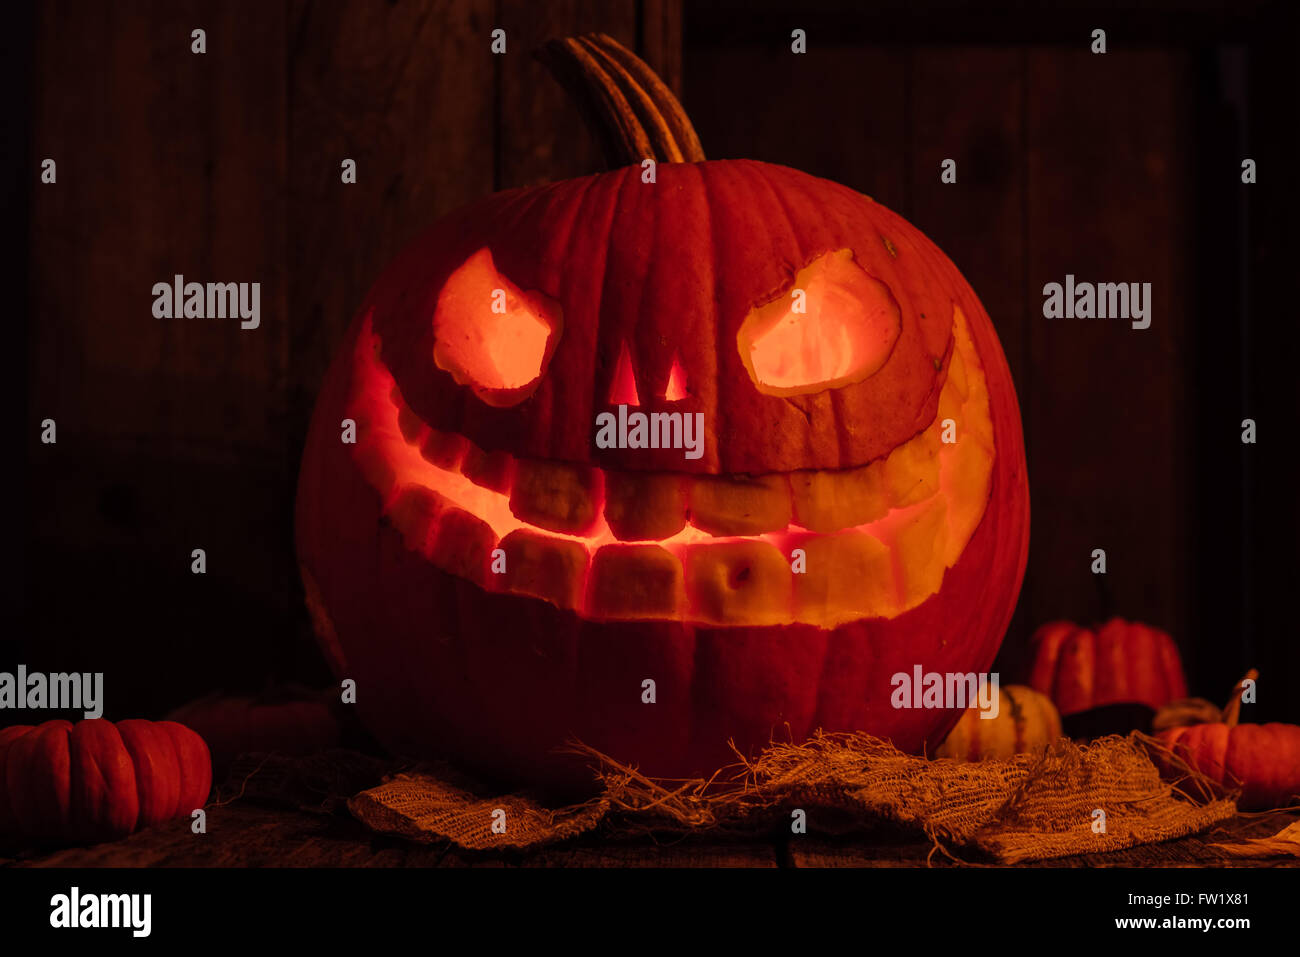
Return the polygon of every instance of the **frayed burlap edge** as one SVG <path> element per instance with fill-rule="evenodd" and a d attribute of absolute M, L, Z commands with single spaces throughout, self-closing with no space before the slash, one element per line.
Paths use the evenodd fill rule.
<path fill-rule="evenodd" d="M 482 798 L 431 774 L 420 772 L 397 774 L 378 787 L 359 793 L 347 803 L 352 814 L 373 830 L 423 842 L 445 839 L 469 850 L 539 847 L 582 834 L 598 825 L 609 810 L 609 801 L 602 797 L 566 808 L 547 809 L 526 794 Z"/>
<path fill-rule="evenodd" d="M 373 830 L 419 841 L 447 840 L 465 849 L 533 848 L 574 837 L 601 825 L 608 833 L 761 833 L 796 807 L 806 811 L 810 831 L 843 830 L 845 822 L 863 827 L 886 820 L 921 830 L 940 847 L 976 851 L 1005 864 L 1121 849 L 1195 834 L 1234 815 L 1234 803 L 1193 771 L 1184 776 L 1196 785 L 1187 789 L 1164 782 L 1148 754 L 1151 738 L 1111 736 L 1083 746 L 1063 738 L 1043 752 L 975 763 L 910 756 L 867 734 L 818 734 L 802 745 L 773 744 L 752 761 L 743 760 L 708 779 L 674 782 L 652 779 L 578 743 L 569 749 L 588 758 L 603 793 L 583 804 L 551 810 L 524 793 L 485 798 L 443 774 L 424 771 L 400 773 L 348 802 L 351 813 Z"/>

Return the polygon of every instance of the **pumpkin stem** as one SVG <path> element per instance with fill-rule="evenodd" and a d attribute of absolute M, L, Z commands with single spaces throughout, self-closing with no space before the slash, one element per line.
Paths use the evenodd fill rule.
<path fill-rule="evenodd" d="M 607 34 L 593 33 L 574 38 L 548 40 L 535 54 L 570 94 L 601 141 L 611 167 L 638 164 L 649 157 L 657 162 L 698 162 L 706 159 L 696 132 L 677 98 L 646 63 Z"/>
<path fill-rule="evenodd" d="M 1223 710 L 1224 722 L 1228 727 L 1235 727 L 1238 723 L 1241 704 L 1241 697 L 1246 680 L 1254 681 L 1258 678 L 1258 669 L 1251 668 L 1247 673 L 1237 684 L 1228 703 Z"/>

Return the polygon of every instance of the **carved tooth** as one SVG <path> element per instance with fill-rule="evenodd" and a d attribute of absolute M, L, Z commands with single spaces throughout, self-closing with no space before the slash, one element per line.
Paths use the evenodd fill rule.
<path fill-rule="evenodd" d="M 875 521 L 888 513 L 889 501 L 885 488 L 883 462 L 845 470 L 803 470 L 790 474 L 794 522 L 810 531 L 833 532 Z"/>
<path fill-rule="evenodd" d="M 607 472 L 605 476 L 605 519 L 613 533 L 619 540 L 661 540 L 669 538 L 682 530 L 686 524 L 687 488 L 685 476 L 669 473 Z"/>
<path fill-rule="evenodd" d="M 353 452 L 354 460 L 366 481 L 379 495 L 382 502 L 387 505 L 397 491 L 397 482 L 396 473 L 381 444 L 360 438 Z M 358 421 L 358 433 L 364 426 Z"/>
<path fill-rule="evenodd" d="M 462 509 L 451 507 L 444 512 L 438 524 L 432 547 L 434 561 L 445 571 L 485 588 L 488 580 L 491 553 L 496 543 L 496 536 L 488 524 Z"/>
<path fill-rule="evenodd" d="M 773 545 L 762 539 L 687 546 L 683 551 L 683 562 L 692 618 L 714 624 L 741 625 L 785 624 L 792 621 L 792 572 L 787 560 Z"/>
<path fill-rule="evenodd" d="M 948 503 L 948 534 L 945 547 L 945 565 L 950 567 L 956 563 L 979 524 L 987 507 L 992 482 L 993 456 L 973 434 L 944 449 L 942 466 L 944 488 L 957 490 Z"/>
<path fill-rule="evenodd" d="M 885 492 L 892 508 L 900 508 L 912 505 L 931 497 L 939 490 L 939 452 L 943 446 L 940 439 L 941 423 L 935 420 L 926 430 L 892 451 L 883 463 Z"/>
<path fill-rule="evenodd" d="M 962 436 L 964 413 L 964 407 L 962 401 L 957 395 L 955 388 L 945 387 L 941 392 L 936 419 L 942 426 L 943 419 L 952 419 L 956 424 L 956 437 L 959 442 Z"/>
<path fill-rule="evenodd" d="M 450 433 L 432 429 L 426 434 L 421 445 L 421 455 L 429 462 L 442 469 L 449 471 L 459 471 L 471 444 L 465 437 L 457 433 Z"/>
<path fill-rule="evenodd" d="M 485 452 L 469 441 L 461 466 L 461 473 L 475 484 L 504 494 L 509 492 L 515 470 L 515 462 L 512 456 L 502 451 Z"/>
<path fill-rule="evenodd" d="M 811 536 L 797 544 L 805 551 L 806 571 L 793 576 L 796 620 L 834 627 L 844 622 L 869 617 L 893 617 L 901 611 L 890 549 L 867 533 L 851 530 L 833 535 Z"/>
<path fill-rule="evenodd" d="M 373 403 L 362 401 L 349 410 L 356 423 L 356 445 L 343 447 L 349 449 L 363 477 L 369 485 L 377 491 L 382 502 L 386 505 L 398 491 L 396 473 L 388 451 L 393 442 L 400 442 L 400 437 L 391 429 L 391 418 L 386 418 L 373 408 Z"/>
<path fill-rule="evenodd" d="M 964 422 L 969 430 L 974 434 L 989 453 L 993 453 L 996 448 L 993 425 L 990 413 L 988 392 L 982 379 L 972 383 L 971 396 L 963 407 Z"/>
<path fill-rule="evenodd" d="M 448 508 L 454 507 L 447 498 L 421 484 L 408 484 L 399 490 L 386 513 L 394 528 L 400 533 L 407 548 L 418 552 L 427 559 L 433 558 L 433 547 L 439 521 Z"/>
<path fill-rule="evenodd" d="M 600 473 L 592 467 L 563 463 L 529 460 L 520 460 L 510 495 L 510 507 L 513 514 L 522 520 L 538 527 L 569 534 L 582 535 L 591 531 L 598 517 L 597 504 L 599 497 Z"/>
<path fill-rule="evenodd" d="M 944 496 L 934 496 L 932 499 L 890 522 L 888 531 L 898 571 L 900 594 L 904 609 L 911 609 L 939 590 L 946 567 L 947 503 Z"/>
<path fill-rule="evenodd" d="M 698 476 L 690 480 L 688 504 L 691 522 L 694 526 L 715 535 L 752 535 L 772 531 L 784 531 L 791 522 L 791 495 L 787 478 L 783 473 L 749 478 L 722 476 Z"/>
<path fill-rule="evenodd" d="M 586 600 L 585 616 L 594 619 L 663 619 L 680 620 L 687 605 L 682 566 L 675 555 L 658 545 L 626 545 L 610 544 L 602 547 L 592 556 Z"/>
<path fill-rule="evenodd" d="M 493 574 L 503 590 L 537 597 L 565 609 L 581 609 L 589 556 L 586 546 L 581 543 L 520 529 L 507 534 L 498 545 L 505 553 L 505 571 L 502 575 Z"/>
<path fill-rule="evenodd" d="M 948 390 L 950 383 L 960 400 L 964 402 L 968 398 L 970 387 L 966 364 L 960 342 L 957 342 L 952 350 L 949 361 L 949 372 L 943 389 Z"/>

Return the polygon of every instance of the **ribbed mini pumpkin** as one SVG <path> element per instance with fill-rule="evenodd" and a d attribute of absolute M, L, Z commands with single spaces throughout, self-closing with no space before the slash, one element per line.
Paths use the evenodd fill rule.
<path fill-rule="evenodd" d="M 978 707 L 968 708 L 936 751 L 935 756 L 970 761 L 1009 757 L 1015 754 L 1026 753 L 1046 747 L 1062 736 L 1061 718 L 1048 696 L 1023 686 L 1011 685 L 999 688 L 997 716 L 985 718 Z"/>
<path fill-rule="evenodd" d="M 1049 622 L 1038 628 L 1030 639 L 1033 656 L 1029 679 L 1030 687 L 1050 696 L 1061 715 L 1067 717 L 1086 710 L 1118 704 L 1140 704 L 1155 710 L 1171 700 L 1187 696 L 1186 684 L 1177 646 L 1166 632 L 1148 625 L 1115 617 L 1094 630 L 1066 621 Z"/>
<path fill-rule="evenodd" d="M 88 843 L 115 839 L 204 806 L 211 787 L 211 763 L 205 742 L 190 729 L 171 721 L 124 720 L 118 723 L 95 719 L 75 723 L 56 719 L 34 727 L 22 725 L 0 729 L 0 840 L 39 843 Z"/>
<path fill-rule="evenodd" d="M 1026 561 L 1029 513 L 1023 439 L 1014 387 L 992 324 L 969 285 L 939 249 L 907 221 L 852 189 L 787 168 L 748 160 L 705 161 L 681 108 L 646 66 L 607 37 L 565 41 L 551 50 L 610 116 L 624 169 L 495 195 L 435 224 L 386 271 L 361 307 L 324 382 L 304 452 L 297 503 L 297 551 L 317 633 L 337 675 L 357 680 L 359 717 L 386 745 L 406 753 L 447 755 L 505 778 L 570 784 L 590 774 L 554 752 L 572 737 L 659 776 L 705 775 L 733 758 L 728 741 L 749 752 L 785 730 L 800 739 L 815 729 L 872 731 L 911 751 L 943 739 L 957 711 L 890 707 L 891 675 L 912 670 L 983 671 L 992 661 L 1014 607 Z M 687 430 L 702 415 L 694 455 Z"/>

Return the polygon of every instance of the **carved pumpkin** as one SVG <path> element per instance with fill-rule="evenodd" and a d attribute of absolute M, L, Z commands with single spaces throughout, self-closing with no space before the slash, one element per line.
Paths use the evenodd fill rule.
<path fill-rule="evenodd" d="M 1030 687 L 1049 695 L 1063 717 L 1105 706 L 1138 703 L 1155 710 L 1175 698 L 1186 697 L 1187 691 L 1178 649 L 1168 634 L 1151 626 L 1115 618 L 1093 631 L 1063 620 L 1042 625 L 1031 638 L 1032 662 L 1029 678 Z"/>
<path fill-rule="evenodd" d="M 1200 720 L 1212 706 L 1200 699 L 1188 699 L 1198 703 L 1194 713 L 1184 713 L 1184 717 L 1197 723 L 1166 728 L 1156 736 L 1175 755 L 1197 770 L 1228 788 L 1241 790 L 1238 806 L 1244 810 L 1262 810 L 1288 806 L 1300 798 L 1300 726 L 1279 723 L 1239 724 L 1243 682 L 1239 682 L 1220 719 L 1206 722 Z M 1177 716 L 1169 711 L 1163 711 L 1157 716 L 1169 720 Z M 1176 774 L 1176 769 L 1166 761 L 1163 766 L 1167 773 Z M 1258 672 L 1252 669 L 1243 680 L 1257 678 Z"/>
<path fill-rule="evenodd" d="M 935 752 L 935 756 L 975 761 L 991 758 L 1003 758 L 1040 749 L 1055 742 L 1062 734 L 1060 717 L 1050 698 L 1025 686 L 1012 685 L 998 688 L 998 707 L 996 717 L 984 718 L 978 706 L 967 709 L 947 737 Z"/>
<path fill-rule="evenodd" d="M 204 740 L 183 725 L 168 721 L 127 720 L 115 723 L 99 718 L 75 723 L 56 719 L 37 726 L 12 726 L 0 730 L 0 837 L 35 843 L 58 842 L 89 843 L 113 839 L 203 807 L 211 787 L 211 765 Z"/>
<path fill-rule="evenodd" d="M 296 509 L 299 562 L 317 633 L 337 675 L 357 679 L 359 716 L 389 748 L 415 754 L 449 754 L 491 773 L 549 783 L 590 779 L 553 753 L 571 736 L 658 775 L 704 774 L 734 758 L 727 741 L 751 750 L 781 731 L 868 730 L 912 751 L 941 740 L 956 711 L 891 708 L 891 676 L 920 664 L 926 671 L 985 671 L 997 650 L 1018 594 L 1027 552 L 1028 504 L 1022 433 L 1014 388 L 992 324 L 957 268 L 915 227 L 858 192 L 787 168 L 746 160 L 705 162 L 681 109 L 645 65 L 606 37 L 558 46 L 644 148 L 614 172 L 495 195 L 433 226 L 386 271 L 363 304 L 323 384 L 304 454 Z M 645 182 L 641 157 L 659 156 L 654 182 Z"/>

